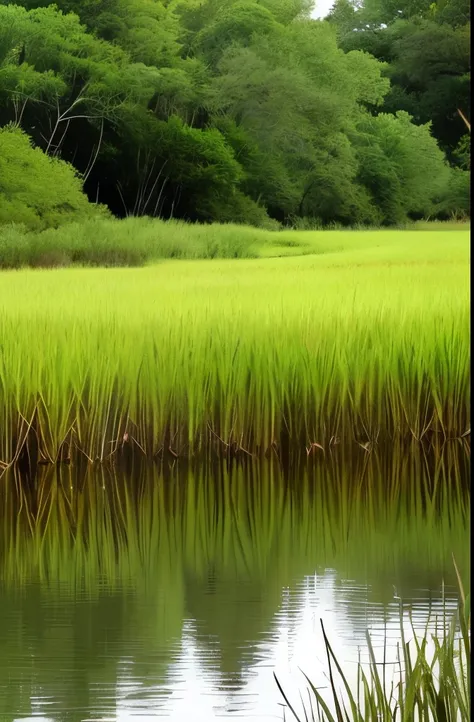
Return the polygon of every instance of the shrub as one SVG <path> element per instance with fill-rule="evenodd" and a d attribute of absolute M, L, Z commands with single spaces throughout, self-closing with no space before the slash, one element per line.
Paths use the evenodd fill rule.
<path fill-rule="evenodd" d="M 93 216 L 103 216 L 107 214 L 102 207 L 91 204 L 82 190 L 81 180 L 71 165 L 59 159 L 48 156 L 41 149 L 33 147 L 30 139 L 20 128 L 10 125 L 0 129 L 0 225 L 12 222 L 22 224 L 28 229 L 39 231 L 73 221 L 84 220 Z"/>
<path fill-rule="evenodd" d="M 450 173 L 449 182 L 435 209 L 435 216 L 442 219 L 453 218 L 463 219 L 470 217 L 470 172 L 456 168 L 451 168 Z"/>

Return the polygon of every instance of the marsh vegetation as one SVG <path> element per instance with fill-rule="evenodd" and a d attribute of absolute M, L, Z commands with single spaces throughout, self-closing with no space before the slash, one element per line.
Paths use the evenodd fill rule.
<path fill-rule="evenodd" d="M 0 1 L 0 704 L 1 720 L 37 717 L 60 722 L 166 715 L 177 722 L 204 722 L 238 712 L 252 722 L 269 714 L 281 719 L 277 684 L 296 718 L 321 722 L 468 722 L 470 701 L 470 641 L 469 588 L 470 402 L 469 333 L 470 106 L 470 7 L 466 0 L 337 0 L 324 20 L 314 19 L 311 0 L 56 0 L 27 0 L 14 4 Z M 324 635 L 314 633 L 318 618 L 324 618 Z"/>
<path fill-rule="evenodd" d="M 95 462 L 117 458 L 123 451 L 146 456 L 197 457 L 205 453 L 250 456 L 327 453 L 337 443 L 356 445 L 363 454 L 378 444 L 411 442 L 439 447 L 445 443 L 467 443 L 469 435 L 469 389 L 468 234 L 461 232 L 353 232 L 336 232 L 295 235 L 310 246 L 313 255 L 249 260 L 169 261 L 142 269 L 74 269 L 4 273 L 0 287 L 0 335 L 3 343 L 0 372 L 0 411 L 4 420 L 0 440 L 0 461 L 5 467 L 25 457 L 32 463 L 77 459 L 78 455 Z"/>
<path fill-rule="evenodd" d="M 336 223 L 321 229 L 318 223 L 298 224 L 293 230 L 266 229 L 234 224 L 191 224 L 180 221 L 163 221 L 147 218 L 109 219 L 99 218 L 86 220 L 36 232 L 29 230 L 22 224 L 0 224 L 0 268 L 49 268 L 73 266 L 86 267 L 129 267 L 150 265 L 165 259 L 236 259 L 310 254 L 335 251 L 353 247 L 392 245 L 394 229 L 411 233 L 415 230 L 443 231 L 445 243 L 456 242 L 453 231 L 470 231 L 469 222 L 428 222 L 408 223 L 389 230 L 358 226 L 348 231 Z M 359 236 L 354 245 L 350 238 L 354 232 Z M 334 239 L 327 235 L 328 230 L 338 234 Z M 368 238 L 361 236 L 364 231 Z"/>

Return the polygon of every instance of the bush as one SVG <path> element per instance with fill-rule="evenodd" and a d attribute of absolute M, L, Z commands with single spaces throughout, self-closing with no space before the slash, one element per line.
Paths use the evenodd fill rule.
<path fill-rule="evenodd" d="M 435 217 L 443 219 L 453 218 L 460 219 L 464 219 L 470 217 L 470 172 L 457 168 L 451 168 L 449 181 L 444 193 L 435 207 Z"/>
<path fill-rule="evenodd" d="M 33 147 L 30 139 L 20 128 L 10 125 L 0 129 L 0 225 L 13 222 L 22 225 L 31 230 L 39 231 L 74 221 L 85 220 L 93 216 L 104 216 L 109 214 L 102 207 L 91 204 L 82 190 L 82 183 L 73 167 L 64 161 L 46 155 L 41 149 Z"/>
<path fill-rule="evenodd" d="M 218 223 L 228 223 L 246 225 L 269 230 L 279 230 L 280 224 L 275 220 L 270 218 L 267 213 L 266 209 L 261 206 L 240 191 L 235 191 L 230 197 L 211 204 L 208 211 L 208 215 Z"/>
<path fill-rule="evenodd" d="M 27 232 L 26 226 L 20 224 L 16 225 L 12 224 L 10 225 L 0 226 L 0 266 L 4 268 L 18 268 L 30 264 L 31 257 L 30 252 L 30 241 Z"/>

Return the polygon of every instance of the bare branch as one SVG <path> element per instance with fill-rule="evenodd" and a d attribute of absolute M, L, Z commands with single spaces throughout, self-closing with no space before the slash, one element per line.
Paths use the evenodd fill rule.
<path fill-rule="evenodd" d="M 86 171 L 84 175 L 84 183 L 86 182 L 94 166 L 98 156 L 102 142 L 103 137 L 104 125 L 104 118 L 102 118 L 101 125 L 101 129 L 96 151 L 94 157 L 90 166 Z"/>

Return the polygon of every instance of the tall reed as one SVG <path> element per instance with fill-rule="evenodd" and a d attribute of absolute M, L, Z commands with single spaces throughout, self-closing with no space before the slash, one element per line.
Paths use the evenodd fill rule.
<path fill-rule="evenodd" d="M 338 658 L 334 652 L 321 621 L 326 656 L 330 695 L 324 695 L 305 674 L 309 694 L 308 701 L 301 694 L 301 706 L 291 702 L 276 675 L 275 680 L 286 704 L 296 722 L 408 722 L 471 722 L 471 676 L 470 598 L 465 595 L 462 583 L 459 577 L 460 601 L 458 612 L 449 620 L 445 613 L 440 627 L 433 635 L 428 634 L 428 620 L 424 634 L 420 637 L 411 623 L 411 639 L 406 635 L 401 602 L 400 607 L 400 643 L 397 647 L 397 656 L 395 669 L 385 661 L 385 645 L 383 661 L 377 657 L 371 637 L 367 631 L 366 640 L 370 664 L 364 665 L 359 661 L 357 671 L 356 691 L 350 684 Z"/>
<path fill-rule="evenodd" d="M 116 455 L 124 445 L 148 457 L 163 455 L 196 456 L 211 450 L 219 455 L 276 453 L 282 456 L 291 448 L 304 455 L 328 451 L 336 442 L 358 444 L 364 450 L 405 438 L 438 446 L 453 437 L 467 439 L 469 424 L 469 309 L 468 238 L 457 232 L 448 244 L 444 233 L 324 234 L 321 253 L 298 258 L 225 261 L 166 262 L 146 269 L 27 271 L 3 273 L 0 282 L 0 461 L 7 466 L 27 452 L 30 458 L 50 462 L 78 456 L 103 461 Z"/>

